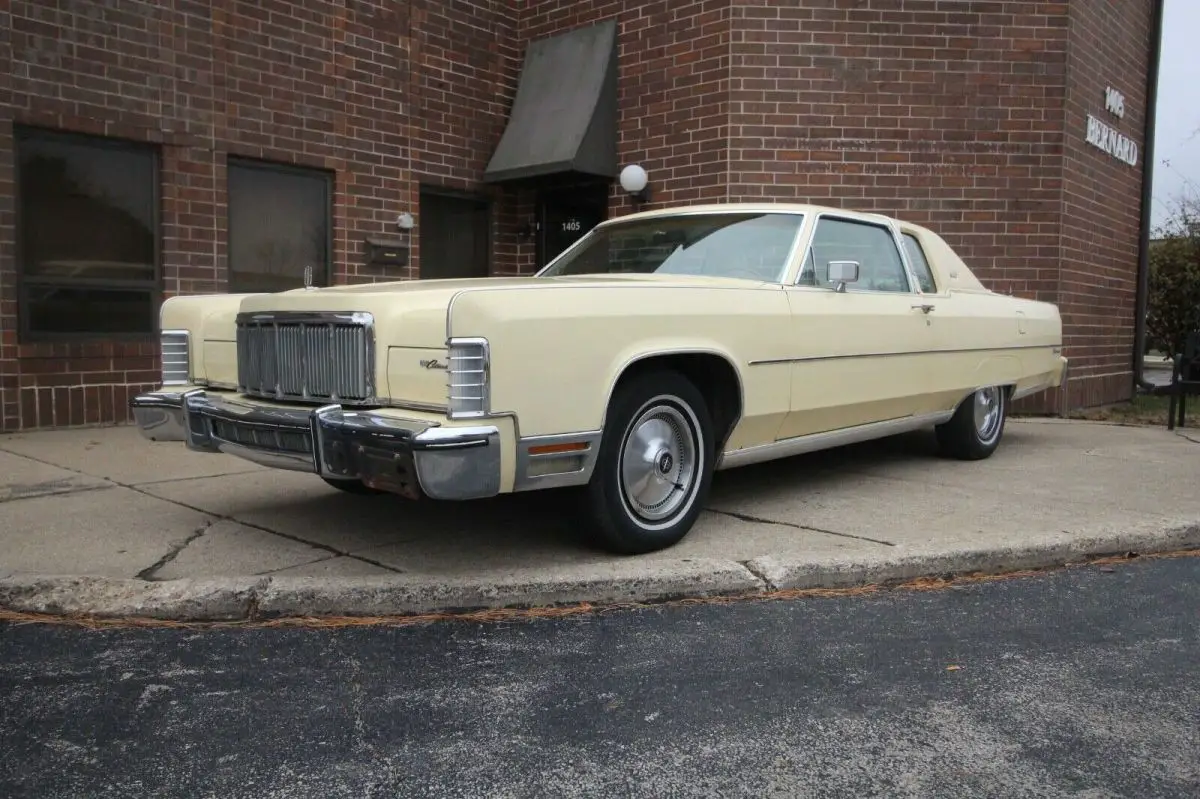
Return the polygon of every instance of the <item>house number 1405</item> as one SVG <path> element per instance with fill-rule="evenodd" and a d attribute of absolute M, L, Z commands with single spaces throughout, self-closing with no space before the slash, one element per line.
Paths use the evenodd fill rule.
<path fill-rule="evenodd" d="M 582 226 L 580 221 L 576 219 L 573 219 L 562 222 L 562 231 L 579 231 Z"/>

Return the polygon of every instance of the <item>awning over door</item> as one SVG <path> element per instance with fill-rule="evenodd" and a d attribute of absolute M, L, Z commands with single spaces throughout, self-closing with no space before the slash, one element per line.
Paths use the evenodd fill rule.
<path fill-rule="evenodd" d="M 572 172 L 612 178 L 617 176 L 617 21 L 609 21 L 532 42 L 528 46 L 511 115 L 504 133 L 485 172 L 484 180 L 491 183 Z"/>

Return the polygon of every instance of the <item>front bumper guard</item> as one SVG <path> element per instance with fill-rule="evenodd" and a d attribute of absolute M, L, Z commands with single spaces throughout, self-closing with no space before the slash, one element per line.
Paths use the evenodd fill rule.
<path fill-rule="evenodd" d="M 358 480 L 370 487 L 414 498 L 424 495 L 436 499 L 461 500 L 494 497 L 500 490 L 501 454 L 499 431 L 495 426 L 445 427 L 425 421 L 398 418 L 371 411 L 346 409 L 338 404 L 306 409 L 254 404 L 238 399 L 210 394 L 201 388 L 181 392 L 157 391 L 136 396 L 129 402 L 142 436 L 154 441 L 182 441 L 192 451 L 225 453 L 269 467 L 316 474 L 331 480 Z"/>

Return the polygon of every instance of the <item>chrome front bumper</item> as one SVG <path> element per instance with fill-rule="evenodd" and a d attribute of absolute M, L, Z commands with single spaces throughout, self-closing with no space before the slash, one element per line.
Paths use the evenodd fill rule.
<path fill-rule="evenodd" d="M 423 421 L 404 419 L 332 405 L 312 409 L 276 407 L 208 393 L 201 388 L 182 392 L 156 391 L 134 397 L 129 404 L 144 437 L 157 441 L 183 441 L 191 451 L 227 453 L 268 467 L 313 473 L 331 480 L 357 480 L 371 487 L 414 498 L 424 495 L 435 499 L 458 500 L 485 498 L 500 493 L 501 453 L 499 430 L 493 426 L 443 427 Z"/>

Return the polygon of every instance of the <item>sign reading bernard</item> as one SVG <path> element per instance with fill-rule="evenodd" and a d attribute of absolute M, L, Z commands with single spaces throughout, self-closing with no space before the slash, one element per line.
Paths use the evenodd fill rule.
<path fill-rule="evenodd" d="M 1138 147 L 1136 143 L 1090 113 L 1087 116 L 1086 141 L 1111 156 L 1131 166 L 1136 166 L 1138 159 Z M 1105 91 L 1105 108 L 1115 117 L 1123 119 L 1125 114 L 1125 103 L 1123 95 L 1109 86 Z"/>

